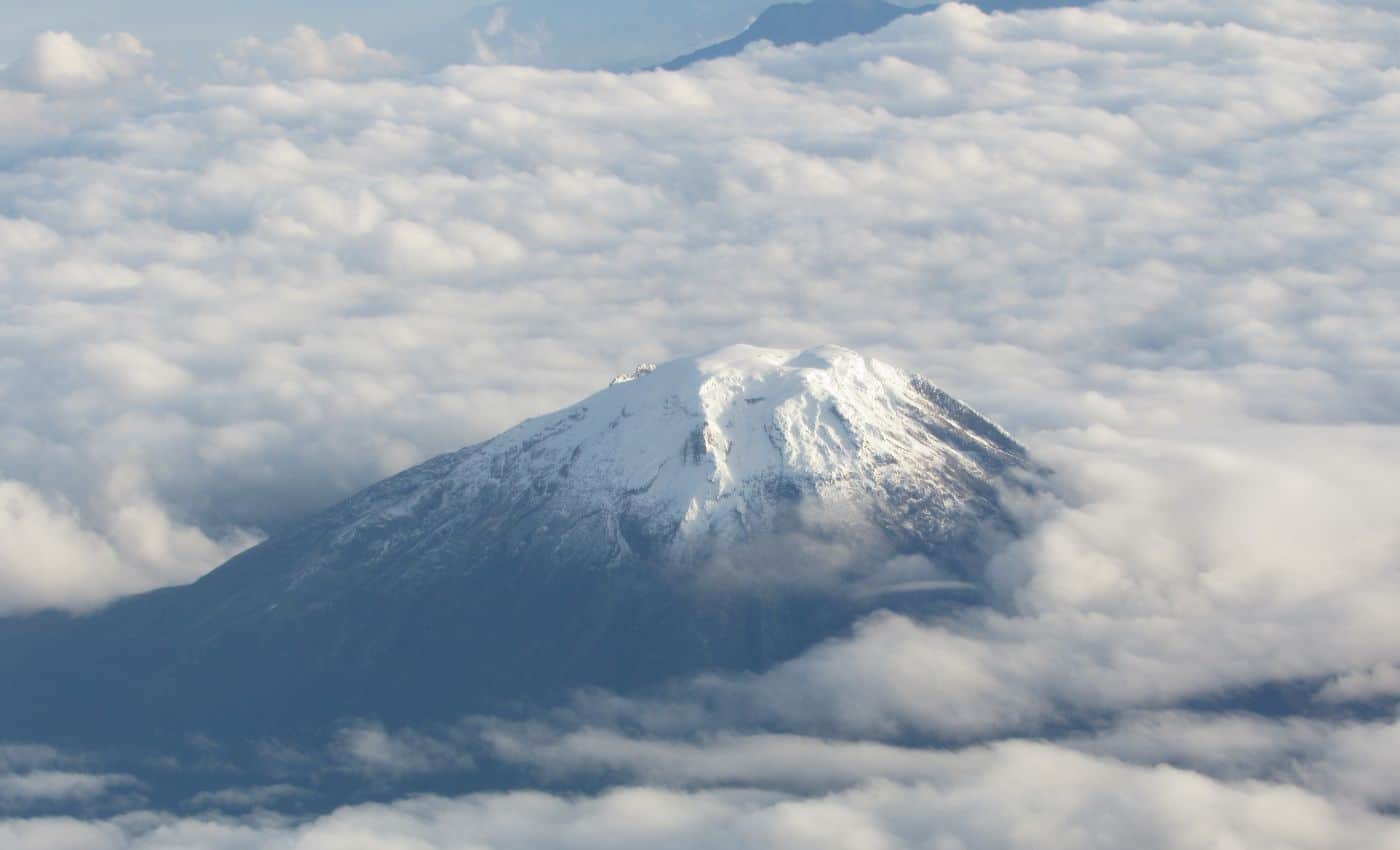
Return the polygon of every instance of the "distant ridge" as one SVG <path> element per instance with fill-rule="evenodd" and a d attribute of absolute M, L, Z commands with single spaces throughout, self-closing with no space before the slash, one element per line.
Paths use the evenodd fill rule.
<path fill-rule="evenodd" d="M 767 41 L 779 47 L 800 43 L 819 44 L 848 35 L 863 35 L 873 33 L 905 15 L 923 13 L 935 9 L 938 3 L 908 8 L 879 0 L 814 0 L 806 3 L 782 3 L 768 8 L 745 30 L 737 36 L 680 57 L 661 66 L 664 70 L 680 70 L 698 62 L 737 55 L 754 42 Z"/>
<path fill-rule="evenodd" d="M 898 5 L 882 0 L 810 0 L 810 2 L 788 2 L 768 7 L 750 26 L 737 36 L 679 57 L 659 67 L 666 70 L 680 70 L 699 62 L 737 55 L 752 43 L 766 41 L 780 47 L 796 44 L 820 44 L 850 35 L 869 35 L 905 16 L 931 12 L 948 0 L 911 7 Z M 1090 5 L 1095 0 L 959 0 L 987 12 L 1005 12 Z"/>

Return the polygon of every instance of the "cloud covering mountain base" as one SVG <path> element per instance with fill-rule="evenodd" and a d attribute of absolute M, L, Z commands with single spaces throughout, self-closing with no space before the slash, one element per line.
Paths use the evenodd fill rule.
<path fill-rule="evenodd" d="M 590 74 L 463 66 L 424 76 L 381 76 L 395 65 L 362 41 L 316 52 L 352 68 L 290 61 L 316 34 L 300 33 L 279 52 L 247 44 L 226 81 L 187 82 L 123 37 L 87 46 L 49 37 L 0 80 L 0 510 L 0 608 L 91 608 L 119 594 L 195 578 L 253 540 L 388 473 L 577 399 L 632 365 L 746 340 L 797 348 L 833 340 L 923 373 L 1007 427 L 1056 473 L 1054 489 L 1012 505 L 1026 533 L 995 560 L 996 605 L 947 624 L 886 615 L 765 675 L 683 682 L 669 698 L 611 706 L 619 729 L 588 713 L 583 725 L 685 747 L 684 763 L 726 768 L 684 777 L 596 751 L 588 758 L 641 788 L 581 797 L 536 793 L 358 806 L 312 821 L 136 813 L 103 820 L 20 818 L 0 822 L 0 843 L 16 847 L 319 846 L 372 828 L 387 846 L 656 846 L 1009 846 L 1055 837 L 1063 847 L 1380 846 L 1395 842 L 1397 790 L 1374 760 L 1395 751 L 1400 525 L 1392 474 L 1400 465 L 1400 152 L 1400 16 L 1378 4 L 1287 0 L 1266 4 L 1147 0 L 993 17 L 959 4 L 901 21 L 866 40 L 751 53 L 679 74 Z M 785 736 L 804 755 L 858 740 L 906 766 L 874 762 L 854 778 L 824 756 L 801 783 L 753 768 L 724 733 Z M 132 790 L 61 779 L 86 769 L 0 762 L 0 800 Z M 578 763 L 576 729 L 553 730 L 556 758 Z M 911 746 L 921 736 L 970 748 L 933 753 Z M 1248 699 L 1286 682 L 1288 698 Z"/>
<path fill-rule="evenodd" d="M 657 848 L 892 848 L 896 847 L 1007 848 L 1045 840 L 1062 847 L 1182 850 L 1231 844 L 1325 850 L 1367 850 L 1400 841 L 1400 827 L 1392 820 L 1288 786 L 1259 783 L 1223 783 L 1180 769 L 1137 767 L 1040 744 L 1009 744 L 947 761 L 937 776 L 913 782 L 878 781 L 815 797 L 742 789 L 684 791 L 644 787 L 619 788 L 594 797 L 568 797 L 532 792 L 450 799 L 423 796 L 394 804 L 346 808 L 302 825 L 266 813 L 241 820 L 137 814 L 102 822 L 51 819 L 0 823 L 0 839 L 16 850 L 82 847 L 92 850 L 152 850 L 179 847 L 214 850 L 365 846 L 366 839 L 383 848 Z"/>

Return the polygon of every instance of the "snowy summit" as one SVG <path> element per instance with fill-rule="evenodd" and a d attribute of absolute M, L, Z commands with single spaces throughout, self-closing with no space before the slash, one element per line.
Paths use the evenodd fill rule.
<path fill-rule="evenodd" d="M 995 510 L 991 484 L 1007 467 L 1021 464 L 1024 452 L 1006 433 L 919 376 L 834 345 L 799 351 L 737 345 L 655 366 L 646 363 L 575 406 L 526 422 L 487 442 L 435 460 L 371 490 L 347 505 L 347 543 L 363 533 L 379 536 L 402 518 L 431 516 L 434 529 L 476 521 L 491 502 L 490 515 L 530 514 L 567 540 L 605 546 L 609 563 L 635 555 L 680 554 L 701 543 L 704 548 L 770 530 L 795 501 L 820 510 L 847 510 L 928 544 L 952 532 L 962 521 Z"/>

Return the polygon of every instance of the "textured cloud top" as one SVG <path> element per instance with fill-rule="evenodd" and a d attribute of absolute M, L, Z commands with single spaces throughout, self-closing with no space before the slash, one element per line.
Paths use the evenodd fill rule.
<path fill-rule="evenodd" d="M 629 728 L 684 741 L 619 742 L 600 732 L 550 738 L 548 771 L 601 766 L 644 781 L 752 783 L 758 791 L 635 791 L 579 800 L 530 795 L 351 809 L 308 826 L 268 822 L 207 833 L 210 846 L 297 842 L 389 820 L 404 843 L 540 846 L 518 818 L 553 824 L 563 846 L 628 845 L 589 826 L 643 808 L 655 817 L 634 844 L 899 846 L 942 824 L 950 846 L 999 847 L 1062 830 L 1084 846 L 1194 847 L 1220 836 L 1250 846 L 1378 847 L 1394 840 L 1396 730 L 1400 515 L 1393 484 L 1400 457 L 1400 15 L 1384 2 L 1113 0 L 1086 8 L 994 15 L 953 3 L 864 38 L 812 48 L 760 49 L 682 73 L 619 75 L 471 65 L 415 75 L 370 43 L 309 33 L 228 48 L 225 79 L 188 81 L 123 35 L 92 43 L 47 34 L 0 76 L 0 611 L 91 607 L 124 593 L 194 578 L 259 537 L 376 479 L 582 397 L 632 366 L 748 340 L 795 350 L 832 340 L 924 375 L 1004 425 L 1056 474 L 1054 488 L 1011 504 L 1025 534 L 994 561 L 995 607 L 947 625 L 889 615 L 760 677 L 692 682 L 676 699 L 706 712 L 629 705 Z M 0 825 L 6 843 L 156 846 L 161 832 L 210 828 L 151 816 L 145 821 Z M 1266 706 L 1279 681 L 1315 686 L 1314 708 L 1351 719 L 1201 718 L 1182 708 L 1241 693 Z M 745 718 L 795 738 L 706 742 L 667 718 L 696 718 L 707 734 Z M 950 769 L 898 744 L 909 735 L 969 743 Z M 824 774 L 833 740 L 865 741 L 861 777 Z M 1096 731 L 1046 744 L 990 741 L 1053 730 L 1070 717 L 1098 717 Z M 755 780 L 779 750 L 803 781 Z M 1023 777 L 1047 772 L 1072 778 L 1053 802 Z M 699 747 L 687 777 L 668 767 L 680 745 Z M 793 786 L 844 789 L 827 799 L 797 797 Z M 47 785 L 10 784 L 16 799 Z"/>
<path fill-rule="evenodd" d="M 1298 1 L 1261 8 L 1157 1 L 993 17 L 957 4 L 903 21 L 870 39 L 821 48 L 760 51 L 684 74 L 568 74 L 507 67 L 454 67 L 426 77 L 273 82 L 296 54 L 297 78 L 374 50 L 300 30 L 285 44 L 238 47 L 240 84 L 193 84 L 123 71 L 142 51 L 120 36 L 91 47 L 48 34 L 7 75 L 17 88 L 1 93 L 0 269 L 5 295 L 0 462 L 13 532 L 35 554 L 0 556 L 8 607 L 92 603 L 114 593 L 197 575 L 265 529 L 416 461 L 574 400 L 626 365 L 748 340 L 800 347 L 833 339 L 922 372 L 1014 428 L 1109 426 L 1132 432 L 1230 421 L 1391 423 L 1397 415 L 1394 146 L 1394 15 L 1364 6 Z M 37 79 L 82 81 L 33 90 Z"/>

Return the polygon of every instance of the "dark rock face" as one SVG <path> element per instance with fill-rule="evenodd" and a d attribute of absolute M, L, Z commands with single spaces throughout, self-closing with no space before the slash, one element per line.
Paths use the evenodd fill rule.
<path fill-rule="evenodd" d="M 310 735 L 347 718 L 374 717 L 390 723 L 429 723 L 509 706 L 515 700 L 551 701 L 582 685 L 628 690 L 689 669 L 762 669 L 842 627 L 854 612 L 837 599 L 789 595 L 695 595 L 665 581 L 639 563 L 601 572 L 591 564 L 486 560 L 474 572 L 454 572 L 409 588 L 369 582 L 330 588 L 322 578 L 288 595 L 279 576 L 298 559 L 305 532 L 255 548 L 195 585 L 127 600 L 86 618 L 40 618 L 6 624 L 8 697 L 0 712 L 7 737 L 94 742 L 194 733 L 234 737 Z M 13 650 L 22 644 L 29 649 L 17 659 Z"/>

